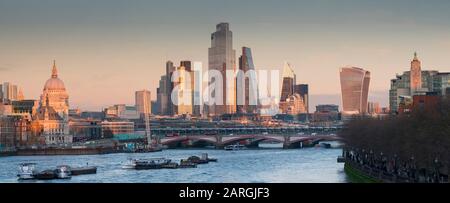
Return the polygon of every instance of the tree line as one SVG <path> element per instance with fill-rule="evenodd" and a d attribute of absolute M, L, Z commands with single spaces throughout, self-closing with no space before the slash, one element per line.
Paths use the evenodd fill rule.
<path fill-rule="evenodd" d="M 394 159 L 404 163 L 410 162 L 414 159 L 414 164 L 418 169 L 430 172 L 437 171 L 448 176 L 450 164 L 450 96 L 439 101 L 436 105 L 430 106 L 417 106 L 410 112 L 405 114 L 380 118 L 357 117 L 346 123 L 344 128 L 338 133 L 343 139 L 347 150 L 368 152 L 384 156 L 388 159 Z"/>

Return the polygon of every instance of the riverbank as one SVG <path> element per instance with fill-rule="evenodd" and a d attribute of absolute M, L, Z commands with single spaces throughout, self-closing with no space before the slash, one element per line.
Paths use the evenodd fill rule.
<path fill-rule="evenodd" d="M 120 152 L 112 148 L 45 148 L 43 149 L 29 149 L 19 150 L 13 155 L 22 156 L 30 156 L 49 155 L 88 155 L 101 154 L 105 154 L 118 152 Z"/>
<path fill-rule="evenodd" d="M 345 163 L 344 168 L 344 170 L 348 177 L 351 183 L 382 183 L 383 181 L 377 179 L 373 177 L 372 177 L 356 167 L 354 167 L 350 164 L 349 163 Z"/>

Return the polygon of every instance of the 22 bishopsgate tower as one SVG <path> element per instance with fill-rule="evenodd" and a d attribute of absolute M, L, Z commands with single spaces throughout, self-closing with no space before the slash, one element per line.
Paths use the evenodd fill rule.
<path fill-rule="evenodd" d="M 216 32 L 211 34 L 211 46 L 208 51 L 209 71 L 218 71 L 222 77 L 222 81 L 212 78 L 210 81 L 210 85 L 214 84 L 215 89 L 210 96 L 219 102 L 211 103 L 208 107 L 208 114 L 215 115 L 227 114 L 236 112 L 236 95 L 235 91 L 236 83 L 234 79 L 227 82 L 227 70 L 230 74 L 234 74 L 236 67 L 235 57 L 236 53 L 232 46 L 232 33 L 229 29 L 229 23 L 221 23 L 216 26 Z"/>

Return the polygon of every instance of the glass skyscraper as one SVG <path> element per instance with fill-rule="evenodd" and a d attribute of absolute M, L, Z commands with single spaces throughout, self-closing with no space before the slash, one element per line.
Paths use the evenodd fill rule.
<path fill-rule="evenodd" d="M 237 84 L 236 89 L 237 97 L 236 95 L 237 101 L 237 112 L 242 113 L 257 113 L 258 97 L 258 93 L 256 73 L 250 75 L 248 71 L 255 71 L 252 55 L 251 49 L 247 47 L 242 47 L 242 54 L 239 58 L 239 70 L 243 72 L 241 72 L 243 80 L 240 78 L 240 74 L 237 78 Z"/>
<path fill-rule="evenodd" d="M 208 109 L 208 114 L 213 115 L 217 115 L 235 113 L 236 111 L 236 101 L 235 84 L 236 80 L 231 80 L 227 82 L 227 76 L 226 71 L 229 70 L 235 71 L 236 67 L 235 59 L 236 57 L 235 51 L 232 46 L 232 33 L 229 29 L 229 23 L 221 23 L 216 26 L 216 31 L 211 34 L 211 46 L 208 51 L 208 64 L 209 70 L 216 70 L 220 72 L 223 77 L 222 84 L 217 84 L 216 88 L 217 87 L 222 89 L 222 95 L 215 95 L 219 91 L 214 91 L 212 97 L 217 98 L 221 98 L 222 103 L 211 104 Z M 214 81 L 210 81 L 211 84 Z"/>
<path fill-rule="evenodd" d="M 360 68 L 354 67 L 343 67 L 340 71 L 341 90 L 342 96 L 343 114 L 363 114 L 367 112 L 368 102 L 368 95 L 370 79 L 370 72 Z"/>

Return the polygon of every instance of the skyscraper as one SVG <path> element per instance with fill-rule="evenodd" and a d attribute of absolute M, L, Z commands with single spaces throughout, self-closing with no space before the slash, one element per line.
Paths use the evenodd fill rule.
<path fill-rule="evenodd" d="M 0 84 L 0 103 L 3 103 L 4 96 L 3 95 L 3 86 L 4 85 Z"/>
<path fill-rule="evenodd" d="M 228 113 L 232 113 L 236 112 L 235 84 L 236 80 L 232 80 L 231 84 L 226 80 L 227 76 L 226 71 L 229 70 L 235 71 L 235 51 L 232 46 L 232 33 L 229 29 L 229 23 L 221 23 L 216 26 L 216 31 L 211 34 L 211 46 L 208 51 L 208 56 L 209 70 L 216 70 L 220 72 L 223 77 L 222 84 L 218 84 L 217 87 L 222 89 L 222 95 L 218 95 L 214 94 L 218 91 L 213 92 L 212 97 L 217 98 L 221 98 L 222 103 L 211 104 L 208 109 L 210 115 L 219 115 Z M 210 81 L 211 83 L 215 81 Z"/>
<path fill-rule="evenodd" d="M 294 90 L 296 82 L 296 76 L 291 66 L 288 62 L 285 62 L 284 64 L 283 73 L 282 88 L 281 93 L 280 102 L 284 102 L 290 96 L 294 94 Z"/>
<path fill-rule="evenodd" d="M 176 68 L 173 64 L 173 62 L 169 60 L 169 61 L 166 62 L 166 76 L 165 78 L 166 84 L 165 86 L 164 97 L 167 97 L 167 108 L 163 115 L 173 115 L 174 113 L 174 105 L 172 101 L 171 100 L 171 93 L 173 89 L 173 84 L 171 78 L 172 80 L 172 75 Z"/>
<path fill-rule="evenodd" d="M 173 92 L 175 100 L 172 100 L 173 104 L 174 115 L 192 115 L 194 110 L 193 105 L 193 75 L 194 75 L 192 71 L 187 71 L 185 66 L 181 66 L 177 68 L 178 74 L 175 79 L 173 83 L 173 88 L 174 86 Z"/>
<path fill-rule="evenodd" d="M 143 90 L 139 91 L 136 91 L 135 94 L 135 104 L 137 111 L 140 115 L 147 114 L 151 113 L 151 92 L 147 90 Z"/>
<path fill-rule="evenodd" d="M 257 113 L 258 97 L 258 91 L 257 87 L 256 74 L 253 75 L 246 71 L 255 71 L 255 69 L 252 56 L 251 49 L 247 47 L 242 47 L 242 54 L 239 58 L 239 69 L 243 75 L 240 77 L 244 78 L 243 81 L 238 81 L 242 79 L 238 76 L 237 78 L 236 87 L 237 112 L 242 113 Z"/>
<path fill-rule="evenodd" d="M 157 89 L 157 104 L 159 105 L 158 108 L 158 114 L 163 115 L 168 115 L 169 109 L 169 96 L 167 93 L 168 86 L 167 77 L 166 75 L 162 75 L 159 82 L 159 86 Z"/>
<path fill-rule="evenodd" d="M 343 113 L 346 114 L 363 114 L 367 112 L 368 102 L 368 95 L 370 79 L 370 72 L 360 68 L 354 67 L 343 67 L 340 71 L 341 91 L 342 95 Z"/>
<path fill-rule="evenodd" d="M 191 61 L 187 60 L 184 60 L 180 62 L 180 66 L 186 67 L 185 68 L 185 70 L 188 71 L 192 71 L 192 66 L 190 65 L 192 65 Z"/>
<path fill-rule="evenodd" d="M 306 111 L 308 114 L 309 112 L 309 103 L 308 84 L 297 84 L 299 85 L 295 85 L 294 92 L 298 94 L 302 97 Z"/>
<path fill-rule="evenodd" d="M 422 88 L 421 63 L 418 59 L 417 54 L 418 53 L 414 53 L 414 57 L 412 61 L 411 60 L 410 79 L 410 87 L 411 95 L 412 95 L 418 90 Z"/>
<path fill-rule="evenodd" d="M 12 101 L 16 101 L 18 96 L 18 89 L 17 85 L 12 84 L 9 82 L 4 82 L 1 86 L 0 93 L 1 91 L 1 99 L 6 103 L 11 103 Z"/>

